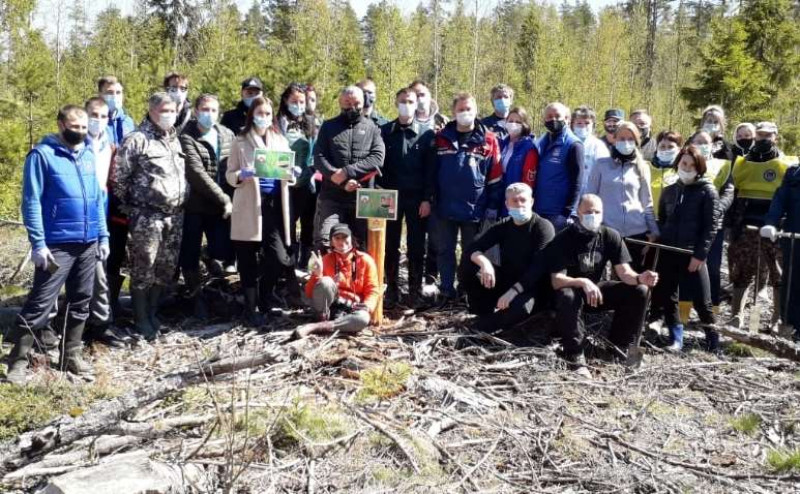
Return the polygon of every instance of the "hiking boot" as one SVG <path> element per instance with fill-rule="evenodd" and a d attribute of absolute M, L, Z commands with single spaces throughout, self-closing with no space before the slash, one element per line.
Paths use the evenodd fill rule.
<path fill-rule="evenodd" d="M 27 382 L 27 378 L 28 374 L 27 370 L 28 366 L 28 360 L 27 359 L 17 360 L 9 364 L 4 381 L 19 386 L 25 386 Z"/>
<path fill-rule="evenodd" d="M 82 349 L 76 348 L 77 349 L 72 349 L 65 352 L 65 360 L 62 367 L 66 371 L 78 375 L 91 375 L 94 371 L 93 367 L 84 359 Z"/>

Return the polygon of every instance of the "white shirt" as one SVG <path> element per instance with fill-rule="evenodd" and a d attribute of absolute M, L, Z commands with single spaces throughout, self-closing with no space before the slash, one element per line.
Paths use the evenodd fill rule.
<path fill-rule="evenodd" d="M 96 137 L 89 135 L 95 157 L 95 169 L 98 182 L 102 191 L 107 193 L 107 185 L 111 161 L 112 155 L 112 149 L 105 130 Z"/>
<path fill-rule="evenodd" d="M 581 195 L 585 192 L 587 182 L 597 161 L 602 158 L 609 158 L 610 154 L 609 149 L 603 141 L 593 135 L 589 135 L 583 143 L 584 147 L 584 160 L 583 183 L 581 189 Z"/>

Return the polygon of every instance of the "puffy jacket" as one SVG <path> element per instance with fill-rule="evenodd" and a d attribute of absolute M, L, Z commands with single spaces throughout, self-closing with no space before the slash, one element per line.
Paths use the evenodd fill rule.
<path fill-rule="evenodd" d="M 180 212 L 188 196 L 188 189 L 185 176 L 185 160 L 175 130 L 165 133 L 146 118 L 139 128 L 125 139 L 117 155 L 116 173 L 114 191 L 124 207 L 145 210 L 153 210 L 168 214 L 174 214 Z"/>
<path fill-rule="evenodd" d="M 203 139 L 196 120 L 189 120 L 178 140 L 185 155 L 186 180 L 190 188 L 189 195 L 185 206 L 187 213 L 222 214 L 226 204 L 230 203 L 230 199 L 220 186 L 220 175 L 224 176 L 224 171 L 227 167 L 227 161 L 230 155 L 231 145 L 234 137 L 232 132 L 227 128 L 218 124 L 214 126 L 217 132 L 219 156 L 216 155 L 214 147 Z"/>
<path fill-rule="evenodd" d="M 57 135 L 49 135 L 29 152 L 25 161 L 23 177 L 22 214 L 31 244 L 34 250 L 50 245 L 64 243 L 90 243 L 98 240 L 107 242 L 108 234 L 105 218 L 104 198 L 96 176 L 95 159 L 90 141 L 86 140 L 82 149 L 76 154 L 65 145 Z"/>
<path fill-rule="evenodd" d="M 121 108 L 116 111 L 114 115 L 109 117 L 108 130 L 109 141 L 113 144 L 117 146 L 121 144 L 126 136 L 136 129 L 133 119 L 125 113 L 124 109 Z"/>
<path fill-rule="evenodd" d="M 449 122 L 435 138 L 435 144 L 437 155 L 437 166 L 435 190 L 435 206 L 437 214 L 442 218 L 450 220 L 475 222 L 483 220 L 487 210 L 492 210 L 496 214 L 502 203 L 502 166 L 500 162 L 499 144 L 494 134 L 481 124 L 476 124 L 473 132 L 467 141 L 459 146 L 456 122 Z"/>
<path fill-rule="evenodd" d="M 314 149 L 314 167 L 322 174 L 323 179 L 319 198 L 347 203 L 355 203 L 356 194 L 345 190 L 346 179 L 340 186 L 331 181 L 331 177 L 338 169 L 345 169 L 348 179 L 363 181 L 374 175 L 383 164 L 385 152 L 385 147 L 380 134 L 380 128 L 369 119 L 362 116 L 354 123 L 349 122 L 344 116 L 340 115 L 322 123 Z"/>
<path fill-rule="evenodd" d="M 667 187 L 661 195 L 659 209 L 660 240 L 664 244 L 692 250 L 694 259 L 705 260 L 717 230 L 718 217 L 719 211 L 717 203 L 718 198 L 716 189 L 708 178 L 703 178 L 686 186 L 681 180 Z"/>
<path fill-rule="evenodd" d="M 765 224 L 774 226 L 790 232 L 800 232 L 800 167 L 792 167 L 786 173 L 780 186 L 776 192 L 771 202 L 769 210 L 765 218 Z M 780 225 L 783 219 L 783 226 Z"/>
<path fill-rule="evenodd" d="M 501 154 L 501 162 L 504 168 L 502 186 L 502 191 L 505 191 L 510 184 L 521 182 L 527 184 L 533 189 L 535 187 L 539 156 L 534 140 L 531 136 L 526 136 L 517 141 L 509 152 L 510 138 L 506 137 L 500 141 L 500 147 L 504 150 Z M 501 209 L 501 216 L 507 216 L 507 211 L 504 200 Z M 510 152 L 510 156 L 506 155 Z"/>
<path fill-rule="evenodd" d="M 353 257 L 346 256 L 332 252 L 325 255 L 322 260 L 323 266 L 323 276 L 337 280 L 339 297 L 354 303 L 364 303 L 372 314 L 376 308 L 381 293 L 378 285 L 377 268 L 375 262 L 369 254 L 353 249 Z M 310 299 L 313 294 L 313 289 L 320 279 L 313 273 L 306 285 L 306 294 Z"/>
<path fill-rule="evenodd" d="M 560 215 L 567 217 L 574 215 L 577 209 L 583 182 L 584 156 L 583 145 L 570 129 L 565 129 L 559 134 L 553 137 L 548 131 L 538 141 L 539 163 L 537 175 L 537 187 L 534 192 L 534 209 L 537 214 L 548 216 Z"/>
<path fill-rule="evenodd" d="M 394 189 L 420 197 L 430 201 L 434 194 L 434 188 L 436 165 L 436 152 L 434 146 L 435 133 L 429 129 L 423 129 L 419 123 L 415 122 L 405 128 L 401 126 L 398 119 L 381 126 L 381 133 L 385 148 L 385 160 L 379 184 L 386 189 Z"/>
<path fill-rule="evenodd" d="M 243 101 L 239 101 L 236 107 L 223 113 L 220 124 L 231 130 L 235 135 L 239 135 L 243 129 L 245 125 L 248 108 Z"/>

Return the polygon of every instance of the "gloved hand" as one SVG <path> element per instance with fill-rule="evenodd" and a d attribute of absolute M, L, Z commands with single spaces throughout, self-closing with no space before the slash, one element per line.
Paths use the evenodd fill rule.
<path fill-rule="evenodd" d="M 777 238 L 777 231 L 776 227 L 769 225 L 764 225 L 760 230 L 760 236 L 769 239 L 770 241 L 775 242 Z"/>
<path fill-rule="evenodd" d="M 243 181 L 247 179 L 251 178 L 255 176 L 255 169 L 253 168 L 242 168 L 239 173 L 239 177 L 240 181 Z"/>
<path fill-rule="evenodd" d="M 56 264 L 55 258 L 47 247 L 44 247 L 33 251 L 31 258 L 34 265 L 38 268 L 45 270 L 47 270 L 49 266 Z"/>
<path fill-rule="evenodd" d="M 224 207 L 224 211 L 222 216 L 224 220 L 230 217 L 232 213 L 232 204 L 231 202 L 227 202 Z"/>
<path fill-rule="evenodd" d="M 108 241 L 104 241 L 99 243 L 97 248 L 98 250 L 98 256 L 99 260 L 104 262 L 108 259 L 110 252 L 110 247 Z"/>

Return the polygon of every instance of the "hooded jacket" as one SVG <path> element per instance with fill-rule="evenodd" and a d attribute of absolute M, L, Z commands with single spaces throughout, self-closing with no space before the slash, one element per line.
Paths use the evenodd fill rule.
<path fill-rule="evenodd" d="M 106 242 L 108 238 L 106 222 L 104 198 L 99 185 L 95 169 L 95 158 L 90 141 L 85 139 L 83 148 L 76 152 L 66 146 L 56 134 L 46 137 L 28 153 L 25 162 L 23 178 L 22 215 L 32 247 L 35 250 L 51 245 L 65 243 L 90 243 L 96 241 Z"/>

